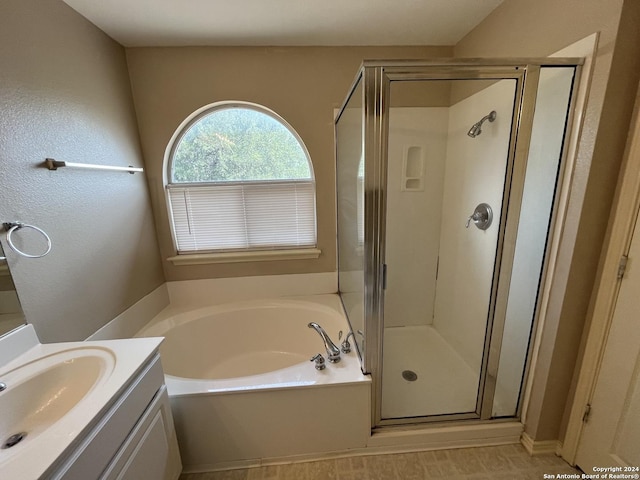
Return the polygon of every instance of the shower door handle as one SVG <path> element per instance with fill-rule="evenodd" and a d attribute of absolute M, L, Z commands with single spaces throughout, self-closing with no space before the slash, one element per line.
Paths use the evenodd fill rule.
<path fill-rule="evenodd" d="M 489 228 L 491 224 L 493 219 L 493 215 L 491 207 L 487 203 L 482 203 L 477 205 L 472 215 L 467 220 L 465 228 L 469 228 L 472 221 L 478 229 L 485 230 Z"/>

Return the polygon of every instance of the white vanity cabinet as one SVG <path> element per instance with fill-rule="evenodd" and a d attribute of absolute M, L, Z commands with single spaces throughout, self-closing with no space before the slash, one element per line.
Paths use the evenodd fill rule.
<path fill-rule="evenodd" d="M 159 357 L 156 352 L 130 383 L 123 387 L 122 393 L 107 409 L 104 415 L 87 428 L 87 432 L 70 455 L 64 457 L 51 467 L 50 474 L 45 474 L 42 478 L 60 480 L 174 480 L 180 476 L 181 464 L 169 402 Z"/>
<path fill-rule="evenodd" d="M 158 351 L 162 338 L 145 338 L 41 344 L 32 325 L 26 325 L 0 337 L 0 443 L 0 480 L 177 480 L 181 471 L 181 462 L 166 388 Z"/>

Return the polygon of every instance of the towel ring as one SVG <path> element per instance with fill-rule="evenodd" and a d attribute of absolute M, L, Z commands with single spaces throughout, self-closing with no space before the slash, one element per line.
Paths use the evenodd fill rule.
<path fill-rule="evenodd" d="M 38 227 L 20 222 L 5 222 L 3 225 L 7 232 L 6 239 L 8 244 L 15 252 L 24 257 L 29 258 L 39 258 L 43 257 L 48 254 L 51 250 L 52 246 L 51 240 L 47 233 Z M 22 228 L 30 228 L 40 233 L 45 237 L 47 244 L 47 248 L 44 253 L 35 255 L 26 253 L 17 248 L 14 244 L 11 237 L 12 237 L 13 232 Z"/>

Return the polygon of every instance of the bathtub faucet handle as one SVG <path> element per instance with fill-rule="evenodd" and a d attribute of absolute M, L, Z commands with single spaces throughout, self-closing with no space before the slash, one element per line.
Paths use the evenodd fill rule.
<path fill-rule="evenodd" d="M 323 357 L 320 353 L 319 353 L 310 359 L 311 362 L 315 362 L 315 368 L 318 370 L 324 370 L 326 367 L 325 361 Z"/>
<path fill-rule="evenodd" d="M 347 354 L 351 352 L 351 346 L 349 341 L 349 337 L 352 336 L 355 338 L 353 331 L 349 332 L 344 340 L 341 344 L 341 349 L 342 353 Z M 338 339 L 340 340 L 341 335 Z"/>

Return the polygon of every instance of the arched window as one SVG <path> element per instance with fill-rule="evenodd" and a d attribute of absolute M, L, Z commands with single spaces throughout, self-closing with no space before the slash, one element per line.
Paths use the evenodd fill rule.
<path fill-rule="evenodd" d="M 312 166 L 309 155 L 301 139 L 289 124 L 274 112 L 260 105 L 242 102 L 221 102 L 204 107 L 187 118 L 176 132 L 167 150 L 166 175 L 167 198 L 175 245 L 178 254 L 309 248 L 316 245 L 315 185 Z"/>

